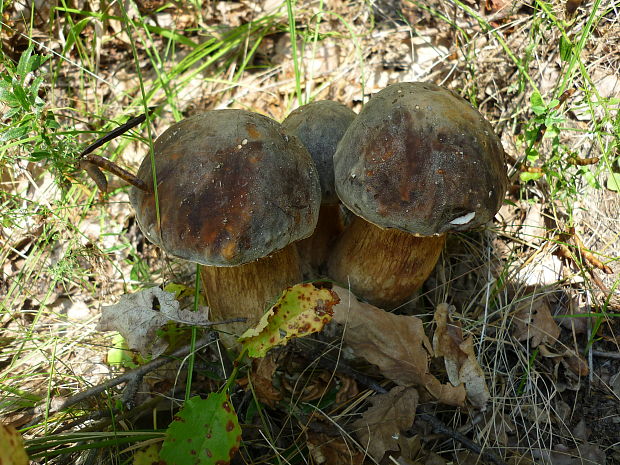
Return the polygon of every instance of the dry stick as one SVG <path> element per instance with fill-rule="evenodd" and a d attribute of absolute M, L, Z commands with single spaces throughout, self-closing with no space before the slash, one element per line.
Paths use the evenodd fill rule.
<path fill-rule="evenodd" d="M 101 191 L 107 192 L 107 181 L 100 168 L 117 176 L 139 189 L 148 192 L 152 192 L 152 187 L 131 173 L 109 160 L 91 153 L 104 144 L 121 135 L 129 130 L 145 121 L 147 115 L 146 113 L 136 117 L 132 118 L 124 124 L 114 129 L 85 148 L 79 155 L 81 159 L 79 163 L 80 168 L 84 169 L 97 185 Z M 151 107 L 148 112 L 155 108 Z"/>
<path fill-rule="evenodd" d="M 80 153 L 79 157 L 81 158 L 97 149 L 107 142 L 108 142 L 121 135 L 136 126 L 140 124 L 146 120 L 146 113 L 139 116 L 132 118 L 122 125 L 114 129 L 88 146 Z M 154 108 L 155 107 L 149 108 L 149 112 Z"/>
<path fill-rule="evenodd" d="M 432 427 L 435 433 L 442 434 L 449 437 L 455 441 L 460 443 L 469 450 L 479 455 L 483 458 L 497 465 L 508 465 L 502 459 L 492 452 L 483 450 L 483 447 L 472 441 L 461 433 L 449 427 L 436 417 L 433 415 L 425 411 L 420 407 L 417 413 L 418 418 L 429 423 Z"/>
<path fill-rule="evenodd" d="M 115 163 L 103 157 L 97 155 L 87 154 L 80 162 L 80 166 L 89 165 L 94 166 L 96 171 L 99 171 L 99 175 L 96 174 L 94 178 L 90 171 L 86 170 L 87 172 L 97 184 L 101 190 L 98 180 L 103 174 L 97 169 L 100 168 L 124 180 L 137 188 L 146 192 L 151 192 L 153 187 L 143 181 L 130 172 L 122 168 Z M 107 180 L 105 185 L 107 189 Z"/>
<path fill-rule="evenodd" d="M 183 357 L 189 354 L 191 350 L 191 344 L 188 344 L 176 350 L 170 354 L 161 356 L 133 370 L 131 370 L 105 382 L 69 397 L 57 406 L 50 407 L 46 414 L 49 415 L 56 413 L 96 395 L 106 390 L 123 383 L 138 379 L 153 371 L 171 361 L 175 358 Z M 206 345 L 210 340 L 208 335 L 196 341 L 195 345 L 196 349 Z M 44 415 L 39 415 L 23 427 L 29 427 L 35 425 L 43 419 Z M 212 325 L 236 322 L 240 319 L 213 322 Z"/>
<path fill-rule="evenodd" d="M 620 360 L 620 353 L 616 352 L 610 352 L 595 350 L 591 350 L 590 352 L 595 356 L 617 360 Z"/>
<path fill-rule="evenodd" d="M 429 423 L 432 427 L 434 432 L 440 434 L 447 436 L 459 443 L 469 450 L 479 455 L 483 458 L 497 465 L 508 465 L 502 459 L 492 452 L 483 450 L 483 447 L 469 439 L 461 433 L 449 427 L 439 419 L 420 406 L 417 410 L 416 414 L 418 418 Z M 331 370 L 344 374 L 353 378 L 364 386 L 380 394 L 386 394 L 388 391 L 371 378 L 358 372 L 340 360 L 336 363 L 320 354 L 305 352 L 302 357 L 309 359 L 314 355 L 318 365 Z"/>

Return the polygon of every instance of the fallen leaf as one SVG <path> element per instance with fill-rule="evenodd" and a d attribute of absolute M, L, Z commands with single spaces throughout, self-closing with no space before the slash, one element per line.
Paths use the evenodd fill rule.
<path fill-rule="evenodd" d="M 594 444 L 585 443 L 577 446 L 576 448 L 569 448 L 561 444 L 556 445 L 553 451 L 543 451 L 544 456 L 548 455 L 546 462 L 552 465 L 604 465 L 606 462 L 606 455 L 604 451 L 596 445 Z"/>
<path fill-rule="evenodd" d="M 575 374 L 581 377 L 586 377 L 589 373 L 588 363 L 582 355 L 570 349 L 566 348 L 563 352 L 559 353 L 554 352 L 545 345 L 541 343 L 538 347 L 540 353 L 544 358 L 556 359 L 562 362 L 566 366 Z"/>
<path fill-rule="evenodd" d="M 517 340 L 522 341 L 531 338 L 531 347 L 538 347 L 541 343 L 550 344 L 556 342 L 560 334 L 560 329 L 551 314 L 550 308 L 543 297 L 533 297 L 518 304 L 515 316 L 512 323 L 512 331 L 513 335 Z"/>
<path fill-rule="evenodd" d="M 132 465 L 151 465 L 155 463 L 159 463 L 159 454 L 160 444 L 150 444 L 150 445 L 136 452 L 133 457 Z"/>
<path fill-rule="evenodd" d="M 97 327 L 98 331 L 118 331 L 125 339 L 129 348 L 140 352 L 142 356 L 152 355 L 154 359 L 162 354 L 168 346 L 168 342 L 157 336 L 157 330 L 170 321 L 191 325 L 203 325 L 208 322 L 207 313 L 181 310 L 174 294 L 164 291 L 157 287 L 153 287 L 136 293 L 122 295 L 118 304 L 102 307 L 102 314 Z"/>
<path fill-rule="evenodd" d="M 252 368 L 251 375 L 252 383 L 258 399 L 263 403 L 272 408 L 283 398 L 282 392 L 274 387 L 272 383 L 273 376 L 277 367 L 275 360 L 268 354 L 267 356 L 261 359 L 254 359 L 252 363 Z"/>
<path fill-rule="evenodd" d="M 238 340 L 246 348 L 250 357 L 256 358 L 265 356 L 268 350 L 279 345 L 286 345 L 289 340 L 294 337 L 302 337 L 322 330 L 323 326 L 331 320 L 334 306 L 339 302 L 339 297 L 331 289 L 318 287 L 311 283 L 304 283 L 295 285 L 286 289 L 276 303 L 263 316 L 256 327 L 248 329 Z"/>
<path fill-rule="evenodd" d="M 306 443 L 311 456 L 316 464 L 337 465 L 355 465 L 363 463 L 364 458 L 364 454 L 345 442 L 344 438 L 340 436 L 336 437 L 331 437 L 325 434 L 308 431 Z"/>
<path fill-rule="evenodd" d="M 583 2 L 583 0 L 567 0 L 565 4 L 565 11 L 566 17 L 567 19 L 571 19 L 575 14 Z"/>
<path fill-rule="evenodd" d="M 472 405 L 482 410 L 485 409 L 490 396 L 485 380 L 484 372 L 477 361 L 474 351 L 472 337 L 464 339 L 461 327 L 451 320 L 449 313 L 450 309 L 449 304 L 441 303 L 435 310 L 434 318 L 436 329 L 433 338 L 433 347 L 436 357 L 443 357 L 448 377 L 452 385 L 457 386 L 463 382 L 467 396 Z"/>
<path fill-rule="evenodd" d="M 22 437 L 13 426 L 0 424 L 0 464 L 23 465 L 27 465 L 29 462 L 27 454 L 26 454 Z"/>
<path fill-rule="evenodd" d="M 345 402 L 349 401 L 355 398 L 359 393 L 359 389 L 357 383 L 355 379 L 349 376 L 341 374 L 338 374 L 337 377 L 340 382 L 340 388 L 336 395 L 336 404 L 341 404 Z"/>
<path fill-rule="evenodd" d="M 360 419 L 356 420 L 353 425 L 356 429 L 356 433 L 362 446 L 368 449 L 368 453 L 377 461 L 381 460 L 386 451 L 399 451 L 399 441 L 401 433 L 412 426 L 419 398 L 416 388 L 396 386 L 387 394 L 374 395 L 370 400 L 373 405 L 365 411 Z"/>
<path fill-rule="evenodd" d="M 463 386 L 455 386 L 440 383 L 438 379 L 429 372 L 429 359 L 433 353 L 430 341 L 425 334 L 421 320 L 414 316 L 397 315 L 386 312 L 372 305 L 358 301 L 356 297 L 346 289 L 334 286 L 333 290 L 340 296 L 340 303 L 334 307 L 334 321 L 345 326 L 344 341 L 353 351 L 358 356 L 377 366 L 383 375 L 401 386 L 422 386 L 434 397 L 441 402 L 452 405 L 463 406 L 465 399 L 465 390 Z"/>
<path fill-rule="evenodd" d="M 224 392 L 211 392 L 205 400 L 197 396 L 191 398 L 185 402 L 181 410 L 175 415 L 174 420 L 167 428 L 166 435 L 160 451 L 160 463 L 179 465 L 212 464 L 228 465 L 239 449 L 242 432 L 234 407 L 228 395 Z"/>

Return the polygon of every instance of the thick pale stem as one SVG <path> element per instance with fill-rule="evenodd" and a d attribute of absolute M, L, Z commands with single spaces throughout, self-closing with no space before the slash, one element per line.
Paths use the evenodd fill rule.
<path fill-rule="evenodd" d="M 283 249 L 269 256 L 254 262 L 235 267 L 225 267 L 201 266 L 200 272 L 209 308 L 211 312 L 210 319 L 214 321 L 236 318 L 247 318 L 246 323 L 231 323 L 218 326 L 220 330 L 238 336 L 242 334 L 246 329 L 256 324 L 265 312 L 277 299 L 287 287 L 299 283 L 302 279 L 298 254 L 295 246 L 291 244 Z M 227 344 L 233 339 L 227 338 Z"/>
<path fill-rule="evenodd" d="M 419 237 L 394 229 L 380 229 L 357 216 L 342 235 L 334 247 L 328 263 L 329 276 L 345 286 L 350 285 L 353 292 L 373 304 L 386 309 L 395 307 L 405 302 L 426 280 L 434 268 L 445 242 L 445 235 L 425 237 Z"/>
<path fill-rule="evenodd" d="M 302 264 L 304 275 L 310 278 L 318 277 L 321 273 L 321 269 L 327 261 L 330 253 L 331 247 L 336 239 L 343 231 L 343 225 L 340 213 L 340 206 L 336 204 L 334 205 L 323 205 L 320 207 L 318 223 L 312 235 L 311 236 L 296 243 Z"/>

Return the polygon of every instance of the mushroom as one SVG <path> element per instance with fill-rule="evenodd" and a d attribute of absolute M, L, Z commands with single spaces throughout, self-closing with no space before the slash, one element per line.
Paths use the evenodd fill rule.
<path fill-rule="evenodd" d="M 339 201 L 335 188 L 333 157 L 338 143 L 357 114 L 343 104 L 329 100 L 311 102 L 292 111 L 282 123 L 284 131 L 299 138 L 308 150 L 313 159 L 318 171 L 321 187 L 322 199 L 317 227 L 311 236 L 297 243 L 297 247 L 303 263 L 308 265 L 311 270 L 317 271 L 327 259 L 331 243 L 342 231 L 343 227 L 340 215 Z M 307 274 L 313 273 L 309 270 Z"/>
<path fill-rule="evenodd" d="M 330 278 L 351 286 L 355 293 L 377 306 L 392 307 L 403 303 L 421 286 L 433 269 L 444 245 L 446 232 L 461 231 L 483 225 L 491 220 L 500 207 L 507 185 L 507 179 L 503 148 L 489 123 L 465 100 L 450 90 L 429 83 L 406 82 L 391 85 L 374 95 L 351 125 L 342 139 L 334 157 L 336 189 L 341 201 L 357 216 L 335 245 L 328 264 Z"/>
<path fill-rule="evenodd" d="M 302 279 L 297 251 L 292 243 L 310 235 L 316 226 L 320 201 L 320 186 L 317 171 L 308 152 L 298 139 L 284 133 L 280 124 L 267 117 L 243 110 L 214 110 L 185 119 L 168 128 L 154 143 L 154 153 L 157 194 L 133 187 L 130 196 L 140 228 L 148 239 L 172 255 L 201 264 L 201 276 L 213 320 L 247 317 L 247 323 L 234 323 L 225 327 L 226 331 L 238 333 L 259 320 L 265 310 L 285 288 L 297 283 Z M 153 175 L 150 157 L 145 157 L 136 176 L 152 187 Z"/>

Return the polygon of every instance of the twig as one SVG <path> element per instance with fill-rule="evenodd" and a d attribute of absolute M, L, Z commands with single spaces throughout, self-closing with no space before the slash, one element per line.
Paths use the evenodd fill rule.
<path fill-rule="evenodd" d="M 508 465 L 503 460 L 492 452 L 486 451 L 479 445 L 462 434 L 449 427 L 432 414 L 427 411 L 420 405 L 416 412 L 416 417 L 430 423 L 434 432 L 447 436 L 459 443 L 469 450 L 479 455 L 483 458 L 497 465 Z M 389 392 L 369 377 L 358 372 L 340 360 L 336 363 L 324 355 L 324 353 L 318 354 L 309 351 L 301 354 L 302 357 L 309 359 L 314 356 L 319 366 L 344 374 L 351 377 L 365 387 L 381 394 Z"/>
<path fill-rule="evenodd" d="M 85 148 L 80 154 L 80 158 L 92 152 L 106 143 L 123 134 L 129 130 L 145 121 L 147 115 L 146 113 L 139 116 L 132 118 L 122 125 L 114 129 L 92 143 Z M 155 108 L 149 108 L 149 113 Z"/>
<path fill-rule="evenodd" d="M 115 163 L 103 157 L 97 155 L 87 154 L 80 162 L 80 166 L 91 176 L 101 190 L 103 185 L 107 188 L 107 181 L 103 184 L 100 184 L 103 174 L 99 169 L 99 168 L 109 172 L 114 175 L 124 180 L 137 188 L 146 192 L 150 192 L 153 190 L 152 186 L 148 184 L 130 172 L 124 169 Z M 91 171 L 94 171 L 94 177 Z"/>
<path fill-rule="evenodd" d="M 419 407 L 416 416 L 418 418 L 429 423 L 432 427 L 434 432 L 445 435 L 458 442 L 471 451 L 479 455 L 483 458 L 497 465 L 508 465 L 504 461 L 492 452 L 486 451 L 479 445 L 468 438 L 461 433 L 447 426 L 443 422 L 433 415 L 427 412 L 421 407 Z"/>
<path fill-rule="evenodd" d="M 136 126 L 142 123 L 146 120 L 147 115 L 146 113 L 136 117 L 132 118 L 124 124 L 112 130 L 86 147 L 80 154 L 79 167 L 85 170 L 87 174 L 91 177 L 101 191 L 107 192 L 107 180 L 101 169 L 119 177 L 137 188 L 146 192 L 152 192 L 152 187 L 115 163 L 105 158 L 92 154 L 92 152 L 104 144 L 121 135 Z M 154 110 L 153 106 L 149 111 Z"/>
<path fill-rule="evenodd" d="M 120 384 L 144 377 L 148 373 L 168 363 L 174 359 L 183 357 L 189 354 L 191 350 L 191 344 L 188 344 L 167 355 L 163 355 L 135 369 L 122 374 L 105 382 L 69 397 L 57 405 L 51 405 L 47 413 L 50 415 L 66 409 L 85 400 Z M 209 334 L 196 341 L 196 350 L 201 347 L 207 345 L 210 341 Z M 39 415 L 28 423 L 25 427 L 29 427 L 35 425 L 43 419 L 43 415 Z M 32 413 L 36 412 L 34 409 Z"/>
<path fill-rule="evenodd" d="M 611 359 L 618 360 L 620 360 L 620 353 L 616 352 L 610 352 L 594 350 L 589 351 L 595 356 Z"/>

